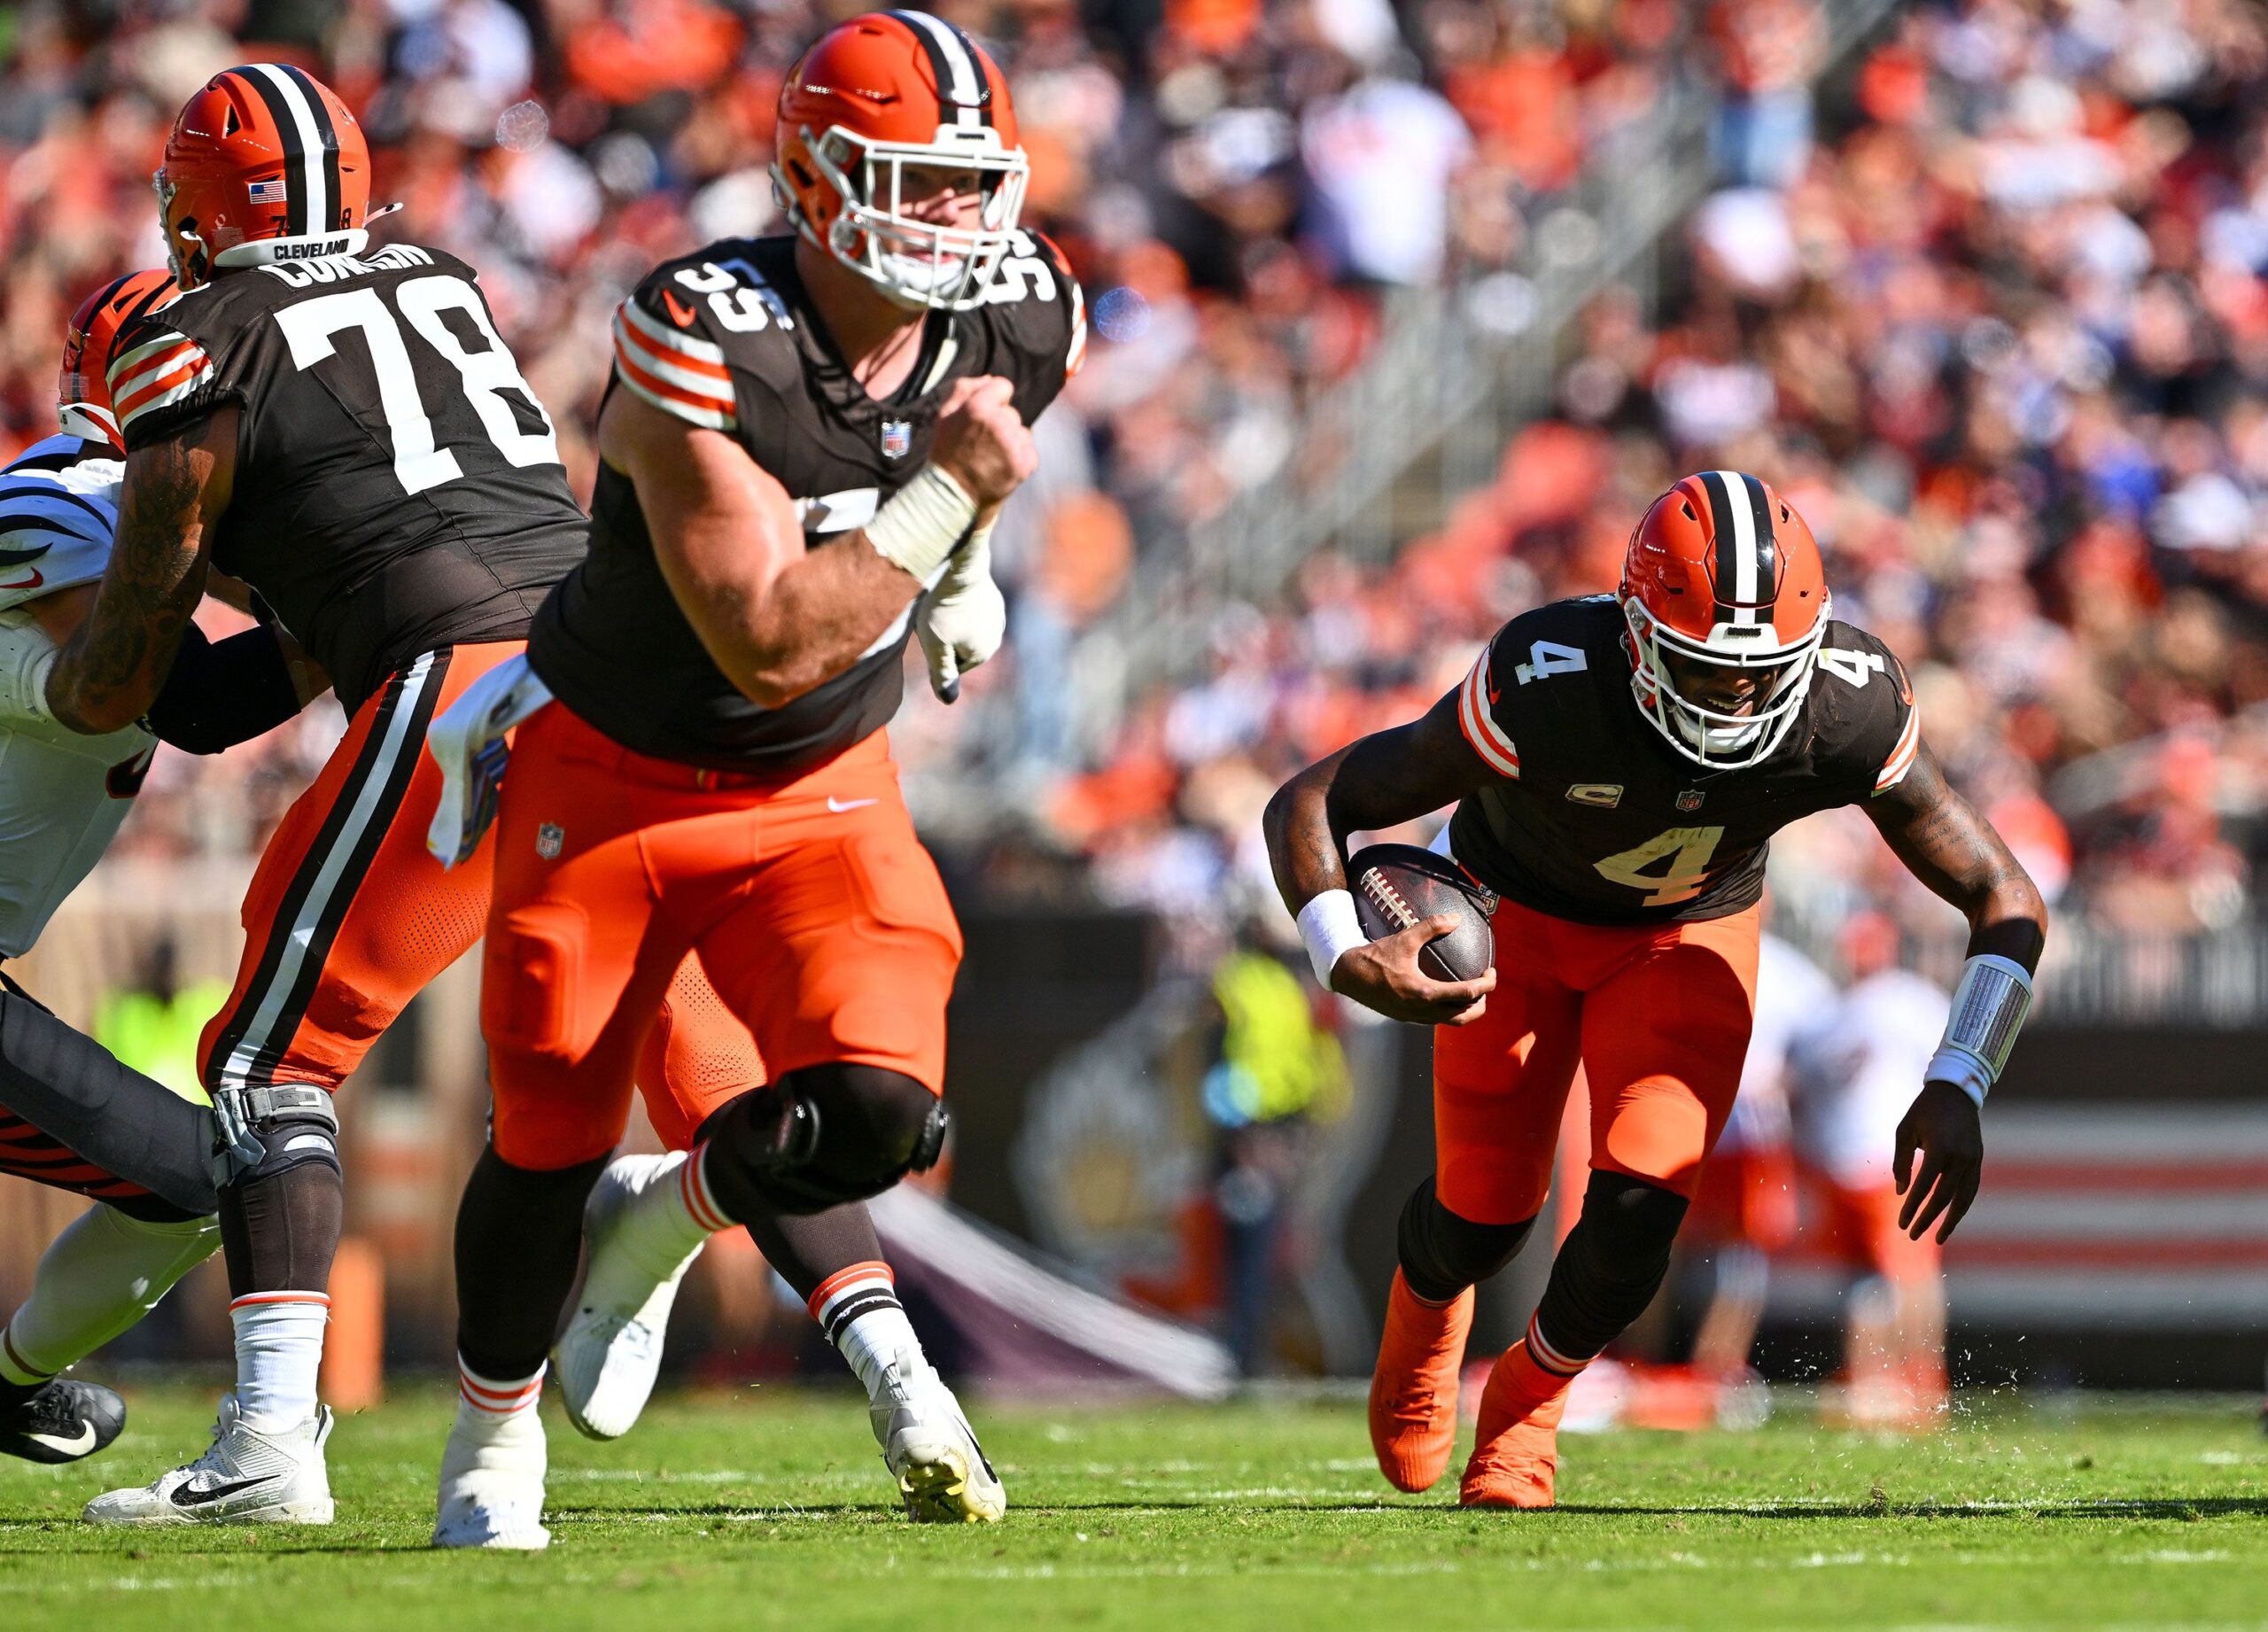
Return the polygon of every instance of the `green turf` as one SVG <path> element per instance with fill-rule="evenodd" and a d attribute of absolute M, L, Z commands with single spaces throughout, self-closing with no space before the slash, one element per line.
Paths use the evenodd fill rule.
<path fill-rule="evenodd" d="M 330 1454 L 341 1520 L 328 1531 L 89 1532 L 73 1518 L 85 1498 L 202 1448 L 205 1395 L 176 1387 L 137 1391 L 129 1434 L 103 1458 L 61 1471 L 0 1464 L 0 1628 L 70 1628 L 75 1632 L 314 1632 L 314 1628 L 850 1628 L 1006 1632 L 1061 1625 L 1170 1632 L 1671 1628 L 2268 1625 L 2268 1447 L 2237 1406 L 2054 1407 L 1986 1400 L 1936 1437 L 1912 1442 L 1821 1430 L 1789 1413 L 1755 1434 L 1624 1434 L 1566 1440 L 1558 1512 L 1547 1515 L 1462 1514 L 1441 1497 L 1394 1496 L 1370 1465 L 1358 1403 L 1052 1409 L 990 1404 L 979 1415 L 1014 1506 L 998 1528 L 914 1529 L 897 1514 L 854 1398 L 768 1387 L 668 1401 L 626 1442 L 592 1447 L 553 1419 L 552 1551 L 537 1557 L 426 1552 L 432 1472 L 450 1404 L 438 1387 L 341 1422 Z"/>

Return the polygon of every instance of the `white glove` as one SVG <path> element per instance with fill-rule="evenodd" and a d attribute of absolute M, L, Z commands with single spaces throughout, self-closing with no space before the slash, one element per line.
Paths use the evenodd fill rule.
<path fill-rule="evenodd" d="M 59 648 L 27 614 L 22 618 L 0 620 L 0 724 L 30 723 L 53 728 L 59 727 L 46 701 L 46 686 L 59 657 Z"/>
<path fill-rule="evenodd" d="M 990 526 L 977 530 L 950 561 L 941 579 L 924 599 L 916 621 L 916 630 L 927 658 L 933 692 L 947 704 L 958 700 L 960 675 L 985 663 L 999 649 L 1006 631 L 1006 608 L 1002 593 L 991 577 L 989 542 Z"/>

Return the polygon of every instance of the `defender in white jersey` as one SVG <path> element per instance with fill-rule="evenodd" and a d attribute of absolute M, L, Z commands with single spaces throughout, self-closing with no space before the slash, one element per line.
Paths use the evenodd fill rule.
<path fill-rule="evenodd" d="M 1936 1422 L 1948 1398 L 1945 1348 L 1946 1310 L 1941 1246 L 1928 1237 L 1914 1240 L 1896 1227 L 1898 1199 L 1891 1167 L 1877 1146 L 1897 1121 L 1896 1084 L 1946 1022 L 1952 999 L 1945 990 L 1901 965 L 1901 936 L 1895 923 L 1878 913 L 1855 915 L 1839 933 L 1839 948 L 1850 983 L 1839 1001 L 1824 1006 L 1796 1038 L 1792 1050 L 1796 1146 L 1811 1179 L 1813 1243 L 1852 1276 L 1845 1306 L 1845 1402 L 1852 1422 L 1868 1427 L 1927 1427 Z"/>
<path fill-rule="evenodd" d="M 144 720 L 103 735 L 79 735 L 56 722 L 44 706 L 44 678 L 58 649 L 84 618 L 109 557 L 122 464 L 105 397 L 85 398 L 78 361 L 89 342 L 171 288 L 164 273 L 120 278 L 80 307 L 66 354 L 60 415 L 66 433 L 36 445 L 0 473 L 0 959 L 27 952 L 59 905 L 102 856 L 130 807 L 162 738 L 207 753 L 264 731 L 298 710 L 303 682 L 284 639 L 264 626 L 216 645 L 194 638 L 190 660 Z M 136 1073 L 55 1018 L 0 969 L 0 1170 L 102 1202 L 73 1223 L 44 1255 L 30 1296 L 0 1329 L 0 1452 L 50 1464 L 77 1460 L 110 1444 L 124 1424 L 124 1406 L 111 1391 L 58 1374 L 131 1325 L 219 1244 L 208 1161 L 214 1138 L 209 1113 Z"/>

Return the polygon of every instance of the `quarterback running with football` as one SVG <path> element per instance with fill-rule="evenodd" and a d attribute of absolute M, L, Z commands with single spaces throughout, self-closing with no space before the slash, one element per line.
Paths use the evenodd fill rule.
<path fill-rule="evenodd" d="M 589 553 L 539 613 L 524 669 L 466 700 L 490 734 L 517 723 L 495 822 L 496 893 L 486 940 L 483 1016 L 496 1101 L 492 1137 L 460 1211 L 460 1356 L 499 1409 L 454 1428 L 442 1473 L 439 1543 L 541 1546 L 544 1451 L 534 1401 L 574 1268 L 585 1201 L 622 1131 L 634 1075 L 672 971 L 697 952 L 726 1008 L 749 1030 L 770 1080 L 697 1116 L 691 1154 L 643 1168 L 592 1214 L 590 1291 L 559 1350 L 572 1410 L 619 1432 L 643 1400 L 659 1333 L 632 1317 L 708 1235 L 737 1224 L 791 1240 L 812 1309 L 866 1381 L 890 1465 L 917 1515 L 997 1519 L 1000 1488 L 956 1407 L 912 1444 L 894 1418 L 910 1335 L 859 1201 L 936 1162 L 944 1143 L 944 1008 L 961 948 L 950 903 L 907 815 L 884 729 L 902 701 L 904 648 L 919 625 L 941 696 L 998 644 L 1003 619 L 986 544 L 993 517 L 1037 461 L 1029 427 L 1079 364 L 1084 335 L 1080 291 L 1053 247 L 1017 229 L 1028 169 L 1001 71 L 959 28 L 922 13 L 858 16 L 824 35 L 789 73 L 780 97 L 774 178 L 795 231 L 718 243 L 655 269 L 617 313 Z"/>
<path fill-rule="evenodd" d="M 1948 1027 L 1896 1136 L 1900 1228 L 1949 1236 L 1976 1196 L 1982 1162 L 1981 1103 L 2012 1048 L 2046 934 L 2044 902 L 1998 835 L 1948 783 L 1926 743 L 1899 661 L 1877 640 L 1834 618 L 1817 546 L 1793 507 L 1753 475 L 1713 470 L 1685 478 L 1651 506 L 1631 535 L 1618 594 L 1558 602 L 1515 618 L 1487 644 L 1463 684 L 1414 723 L 1361 739 L 1285 783 L 1268 807 L 1265 833 L 1278 883 L 1326 985 L 1392 1018 L 1434 1025 L 1435 1170 L 1407 1203 L 1369 1414 L 1380 1470 L 1401 1489 L 1426 1489 L 1444 1473 L 1456 1433 L 1457 1379 L 1478 1283 L 1501 1270 L 1526 1240 L 1546 1199 L 1564 1102 L 1579 1063 L 1588 1080 L 1593 1171 L 1526 1333 L 1490 1372 L 1460 1496 L 1465 1505 L 1534 1508 L 1554 1503 L 1557 1429 L 1573 1378 L 1645 1309 L 1661 1283 L 1676 1233 L 1739 1083 L 1754 1007 L 1764 859 L 1775 830 L 1814 811 L 1858 804 L 1913 874 L 1968 917 L 1969 954 Z M 1472 982 L 1438 983 L 1420 971 L 1418 951 L 1455 921 L 1434 918 L 1372 944 L 1362 935 L 1343 868 L 1348 835 L 1392 827 L 1452 804 L 1452 859 L 1501 898 L 1493 921 L 1497 967 Z"/>

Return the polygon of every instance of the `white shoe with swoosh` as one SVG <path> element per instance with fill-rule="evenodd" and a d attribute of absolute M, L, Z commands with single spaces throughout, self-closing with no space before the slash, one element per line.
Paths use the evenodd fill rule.
<path fill-rule="evenodd" d="M 253 1522 L 327 1525 L 332 1522 L 334 1505 L 328 1482 L 324 1449 L 334 1420 L 329 1408 L 319 1406 L 312 1417 L 290 1429 L 252 1430 L 238 1418 L 234 1394 L 223 1396 L 212 1447 L 195 1462 L 163 1473 L 149 1486 L 112 1491 L 87 1504 L 84 1520 L 98 1526 L 159 1527 Z"/>

